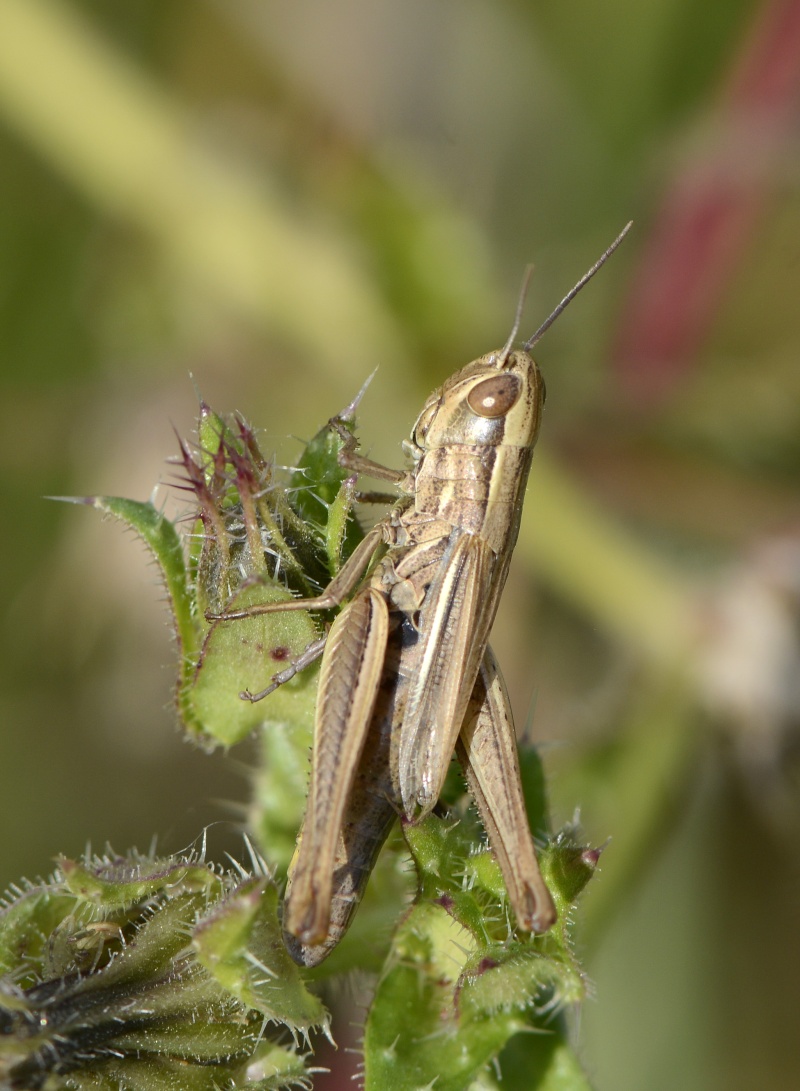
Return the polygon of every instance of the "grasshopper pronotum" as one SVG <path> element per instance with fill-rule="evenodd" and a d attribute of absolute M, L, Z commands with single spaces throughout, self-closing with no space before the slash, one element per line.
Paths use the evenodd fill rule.
<path fill-rule="evenodd" d="M 542 878 L 526 816 L 509 701 L 488 640 L 518 532 L 522 502 L 544 402 L 544 383 L 529 350 L 620 243 L 630 224 L 520 350 L 513 350 L 525 295 L 522 291 L 512 332 L 502 350 L 489 353 L 452 375 L 427 401 L 405 446 L 412 467 L 406 473 L 389 470 L 356 455 L 351 441 L 342 451 L 342 463 L 356 471 L 393 482 L 402 494 L 386 518 L 374 525 L 321 596 L 268 604 L 222 615 L 225 620 L 288 609 L 327 610 L 353 596 L 337 616 L 325 640 L 319 640 L 259 698 L 322 653 L 307 811 L 289 875 L 284 917 L 287 944 L 296 961 L 317 965 L 339 941 L 348 926 L 378 852 L 399 812 L 409 823 L 421 820 L 436 804 L 455 748 L 504 877 L 519 929 L 544 933 L 557 919 L 553 900 Z"/>

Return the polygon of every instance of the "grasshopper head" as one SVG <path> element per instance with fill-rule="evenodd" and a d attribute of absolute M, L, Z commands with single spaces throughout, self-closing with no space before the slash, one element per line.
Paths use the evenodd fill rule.
<path fill-rule="evenodd" d="M 537 365 L 525 350 L 509 351 L 505 349 L 484 356 L 454 374 L 428 400 L 413 429 L 413 444 L 421 452 L 448 445 L 533 447 L 538 432 L 545 396 L 545 386 Z"/>
<path fill-rule="evenodd" d="M 545 398 L 544 382 L 529 351 L 616 249 L 633 225 L 629 223 L 592 267 L 561 301 L 521 349 L 511 350 L 519 328 L 532 265 L 526 270 L 511 332 L 503 348 L 480 358 L 452 376 L 428 400 L 415 425 L 408 450 L 417 461 L 428 451 L 450 445 L 532 447 L 536 440 Z"/>

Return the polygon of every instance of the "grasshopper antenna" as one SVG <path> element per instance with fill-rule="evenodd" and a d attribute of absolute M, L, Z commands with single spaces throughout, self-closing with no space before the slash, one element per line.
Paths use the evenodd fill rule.
<path fill-rule="evenodd" d="M 497 364 L 499 368 L 504 367 L 520 327 L 523 311 L 531 278 L 534 268 L 533 264 L 528 264 L 524 273 L 513 324 L 510 334 L 503 348 L 498 355 Z"/>
<path fill-rule="evenodd" d="M 523 346 L 524 351 L 529 352 L 566 308 L 573 299 L 595 274 L 619 246 L 633 225 L 633 221 L 629 221 L 617 237 L 590 269 L 577 283 L 556 307 L 550 315 Z"/>

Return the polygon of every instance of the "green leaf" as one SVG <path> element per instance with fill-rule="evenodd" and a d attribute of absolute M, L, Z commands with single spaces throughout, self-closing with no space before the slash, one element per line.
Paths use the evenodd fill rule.
<path fill-rule="evenodd" d="M 489 850 L 474 853 L 476 834 L 474 819 L 458 822 L 431 816 L 417 826 L 407 826 L 404 833 L 417 865 L 419 884 L 418 901 L 396 931 L 386 969 L 380 981 L 367 1022 L 365 1038 L 366 1088 L 413 1089 L 431 1084 L 452 1091 L 470 1087 L 510 1038 L 522 1030 L 545 1029 L 546 1012 L 552 1021 L 552 1009 L 583 1000 L 587 986 L 571 948 L 568 924 L 576 894 L 593 871 L 593 858 L 569 830 L 557 836 L 541 853 L 542 864 L 559 910 L 559 923 L 545 935 L 535 936 L 510 931 L 510 913 L 499 867 Z"/>
<path fill-rule="evenodd" d="M 151 897 L 167 888 L 179 887 L 184 890 L 210 891 L 219 887 L 219 878 L 204 865 L 166 861 L 162 864 L 157 862 L 151 868 L 121 860 L 117 869 L 113 865 L 100 872 L 96 869 L 66 858 L 60 858 L 59 867 L 66 889 L 79 900 L 88 902 L 104 912 L 122 909 Z"/>
<path fill-rule="evenodd" d="M 74 898 L 68 895 L 59 895 L 43 883 L 27 890 L 9 903 L 0 913 L 0 974 L 7 974 L 34 964 L 42 957 L 42 949 L 48 937 L 74 906 Z"/>
<path fill-rule="evenodd" d="M 193 617 L 192 603 L 183 551 L 180 538 L 173 524 L 150 502 L 144 503 L 118 497 L 105 497 L 95 496 L 78 502 L 87 503 L 102 512 L 113 516 L 132 528 L 148 546 L 157 562 L 165 583 L 174 620 L 176 633 L 183 661 L 190 661 L 196 655 L 199 633 Z"/>
<path fill-rule="evenodd" d="M 269 1018 L 277 1018 L 296 1030 L 307 1032 L 312 1026 L 327 1026 L 327 1016 L 322 1003 L 305 988 L 298 968 L 284 947 L 277 911 L 277 891 L 272 883 L 255 878 L 246 882 L 222 904 L 217 912 L 204 920 L 194 931 L 193 943 L 198 959 L 224 988 L 249 1008 L 254 1008 Z"/>
<path fill-rule="evenodd" d="M 265 1041 L 255 1058 L 238 1075 L 234 1086 L 245 1091 L 273 1091 L 287 1087 L 310 1087 L 309 1075 L 302 1057 L 290 1050 Z"/>
<path fill-rule="evenodd" d="M 344 555 L 349 553 L 361 537 L 360 531 L 354 521 L 352 511 L 356 490 L 355 479 L 351 477 L 344 480 L 328 509 L 328 515 L 325 538 L 327 559 L 330 572 L 335 575 L 341 566 Z"/>
<path fill-rule="evenodd" d="M 544 768 L 537 748 L 523 740 L 520 744 L 518 751 L 521 779 L 529 824 L 532 831 L 545 833 L 550 830 L 548 801 Z"/>
<path fill-rule="evenodd" d="M 517 1035 L 511 1040 L 500 1056 L 498 1066 L 502 1076 L 502 1091 L 591 1091 L 591 1084 L 568 1040 L 562 1020 L 556 1020 L 547 1031 Z"/>
<path fill-rule="evenodd" d="M 290 500 L 294 509 L 304 521 L 324 529 L 328 572 L 328 578 L 338 570 L 342 561 L 360 541 L 362 534 L 351 512 L 355 491 L 355 483 L 351 472 L 340 464 L 339 456 L 346 443 L 339 427 L 352 434 L 354 406 L 348 408 L 321 429 L 311 440 L 306 447 L 291 480 Z"/>
<path fill-rule="evenodd" d="M 318 630 L 306 611 L 284 611 L 212 623 L 203 645 L 196 671 L 182 692 L 181 701 L 186 710 L 185 721 L 221 744 L 229 746 L 243 739 L 257 726 L 275 724 L 287 725 L 298 733 L 298 745 L 302 750 L 309 744 L 315 702 L 317 671 L 313 667 L 302 671 L 263 700 L 256 703 L 240 698 L 241 692 L 257 693 L 271 683 L 273 675 L 285 668 L 318 637 Z M 292 597 L 282 587 L 264 582 L 245 587 L 229 602 L 229 610 L 245 609 L 256 604 L 288 600 Z"/>
<path fill-rule="evenodd" d="M 219 872 L 196 857 L 157 859 L 133 855 L 68 862 L 46 883 L 14 896 L 0 915 L 0 950 L 6 960 L 0 990 L 0 1085 L 4 1087 L 45 1087 L 53 1091 L 136 1088 L 147 1091 L 285 1086 L 302 1078 L 304 1059 L 269 1040 L 265 1022 L 276 1022 L 303 1036 L 315 1025 L 327 1029 L 326 1009 L 306 989 L 282 942 L 277 910 L 278 893 L 256 859 L 256 876 Z"/>
<path fill-rule="evenodd" d="M 344 445 L 343 437 L 331 421 L 317 432 L 306 446 L 291 479 L 292 505 L 296 511 L 305 521 L 324 527 L 327 522 L 327 509 L 336 497 L 341 485 L 351 473 L 339 464 L 339 453 Z M 349 431 L 352 431 L 352 423 L 339 416 L 333 420 Z"/>
<path fill-rule="evenodd" d="M 389 968 L 380 981 L 367 1022 L 365 1036 L 365 1086 L 368 1090 L 383 1088 L 404 1091 L 433 1085 L 449 1091 L 467 1088 L 484 1065 L 497 1053 L 511 1033 L 525 1023 L 507 1015 L 491 1021 L 464 1020 L 458 1009 L 457 996 L 460 972 L 467 954 L 475 944 L 443 907 L 423 903 L 415 906 L 395 935 Z"/>

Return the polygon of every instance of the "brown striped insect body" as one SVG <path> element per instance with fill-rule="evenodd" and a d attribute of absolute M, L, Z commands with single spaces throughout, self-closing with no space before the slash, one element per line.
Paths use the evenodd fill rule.
<path fill-rule="evenodd" d="M 541 876 L 525 811 L 510 704 L 488 641 L 519 528 L 523 498 L 544 402 L 544 382 L 528 350 L 621 241 L 625 230 L 522 349 L 512 350 L 523 299 L 508 344 L 458 370 L 428 399 L 405 446 L 412 466 L 406 474 L 388 470 L 345 450 L 342 461 L 355 470 L 396 482 L 402 495 L 390 513 L 370 531 L 320 597 L 252 607 L 247 614 L 289 609 L 329 609 L 347 600 L 328 633 L 321 665 L 307 812 L 289 875 L 284 915 L 287 944 L 297 962 L 318 964 L 338 942 L 349 924 L 379 850 L 398 813 L 411 823 L 422 820 L 437 803 L 454 749 L 458 755 L 503 874 L 519 929 L 545 932 L 557 919 L 553 900 Z"/>
<path fill-rule="evenodd" d="M 526 352 L 488 354 L 453 376 L 427 401 L 408 446 L 414 465 L 399 486 L 405 495 L 378 529 L 387 551 L 364 586 L 337 617 L 328 638 L 321 671 L 309 802 L 303 833 L 292 867 L 284 917 L 292 951 L 305 963 L 318 961 L 342 934 L 379 849 L 398 812 L 411 822 L 421 820 L 437 803 L 457 739 L 465 723 L 518 530 L 521 504 L 543 405 L 543 385 L 536 364 Z M 486 698 L 476 703 L 476 717 L 484 732 L 494 732 L 499 707 L 511 744 L 502 752 L 502 763 L 513 762 L 511 771 L 498 769 L 499 779 L 512 787 L 513 841 L 525 841 L 503 855 L 516 869 L 524 857 L 524 898 L 517 899 L 518 924 L 528 930 L 544 931 L 556 919 L 552 901 L 540 877 L 521 792 L 513 729 L 505 690 L 485 714 Z M 498 764 L 498 747 L 482 745 L 483 762 Z M 498 673 L 492 660 L 483 687 L 487 690 Z M 465 766 L 472 783 L 468 749 Z"/>
<path fill-rule="evenodd" d="M 411 451 L 415 464 L 407 485 L 414 501 L 397 515 L 395 545 L 380 564 L 378 577 L 389 590 L 389 600 L 421 634 L 413 664 L 414 676 L 398 734 L 397 761 L 392 763 L 393 779 L 407 819 L 427 815 L 438 799 L 488 639 L 518 532 L 523 498 L 544 402 L 544 387 L 537 366 L 526 351 L 490 353 L 455 374 L 428 401 L 414 429 Z"/>

